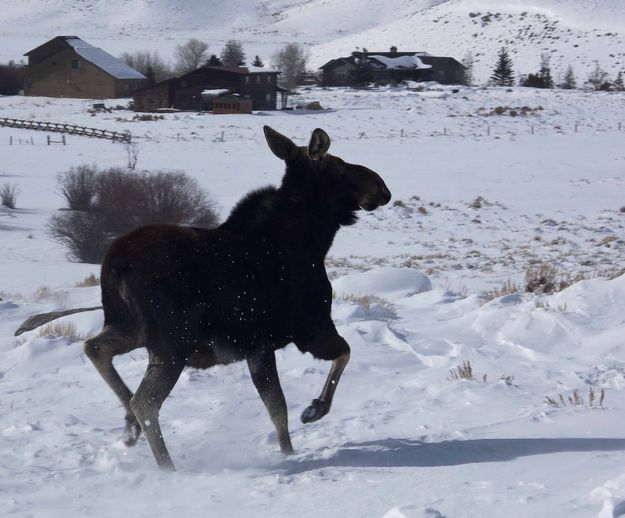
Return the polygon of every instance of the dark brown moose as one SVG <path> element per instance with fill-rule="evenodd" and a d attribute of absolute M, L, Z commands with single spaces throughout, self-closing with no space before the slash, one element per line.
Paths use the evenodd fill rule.
<path fill-rule="evenodd" d="M 265 125 L 264 134 L 271 151 L 287 164 L 280 188 L 270 186 L 250 192 L 235 207 L 225 223 L 213 229 L 157 225 L 141 227 L 113 241 L 102 266 L 101 281 L 104 326 L 101 334 L 84 342 L 86 354 L 121 401 L 126 411 L 125 444 L 134 446 L 142 430 L 160 468 L 175 469 L 160 431 L 159 411 L 185 366 L 202 368 L 246 359 L 255 385 L 275 427 L 281 451 L 286 454 L 293 452 L 288 428 L 286 403 L 276 370 L 275 351 L 293 342 L 301 352 L 309 352 L 316 358 L 333 362 L 321 394 L 301 413 L 303 423 L 315 422 L 329 412 L 336 387 L 350 356 L 350 347 L 337 331 L 331 318 L 332 291 L 323 262 L 339 227 L 356 223 L 358 209 L 370 211 L 389 202 L 392 195 L 379 175 L 364 166 L 351 164 L 327 153 L 331 140 L 322 129 L 314 129 L 308 147 L 298 147 L 289 139 Z M 146 347 L 150 355 L 147 370 L 134 396 L 113 367 L 113 357 L 141 347 Z"/>

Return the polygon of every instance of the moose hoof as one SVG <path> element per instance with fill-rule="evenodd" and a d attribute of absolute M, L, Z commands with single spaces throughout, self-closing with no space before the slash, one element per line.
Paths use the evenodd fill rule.
<path fill-rule="evenodd" d="M 141 433 L 141 428 L 138 422 L 134 416 L 126 416 L 126 422 L 124 432 L 124 437 L 123 441 L 126 446 L 130 447 L 135 445 Z"/>
<path fill-rule="evenodd" d="M 309 407 L 304 410 L 301 416 L 301 421 L 304 423 L 308 423 L 316 421 L 320 419 L 328 413 L 330 409 L 330 405 L 325 401 L 318 399 L 314 399 Z"/>

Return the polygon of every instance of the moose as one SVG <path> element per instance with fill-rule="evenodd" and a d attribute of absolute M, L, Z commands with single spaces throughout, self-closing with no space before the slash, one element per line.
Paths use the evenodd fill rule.
<path fill-rule="evenodd" d="M 361 165 L 350 164 L 328 153 L 331 138 L 321 129 L 313 130 L 308 146 L 301 147 L 266 125 L 263 130 L 270 150 L 287 165 L 280 188 L 269 186 L 252 191 L 236 204 L 228 218 L 220 226 L 210 229 L 159 224 L 141 227 L 114 240 L 108 251 L 101 268 L 101 285 L 104 325 L 100 334 L 84 342 L 85 353 L 125 407 L 124 443 L 132 447 L 143 431 L 159 468 L 175 470 L 161 432 L 158 412 L 185 367 L 205 369 L 215 365 L 245 360 L 256 388 L 276 429 L 280 449 L 285 455 L 293 452 L 288 426 L 287 409 L 276 366 L 275 351 L 291 343 L 316 358 L 332 362 L 323 390 L 301 414 L 302 423 L 316 422 L 329 412 L 337 385 L 350 356 L 350 347 L 337 331 L 331 318 L 332 292 L 323 261 L 340 226 L 355 224 L 358 210 L 371 211 L 389 202 L 392 195 L 379 174 Z M 148 349 L 149 361 L 143 378 L 134 396 L 111 363 L 114 357 L 141 347 Z"/>

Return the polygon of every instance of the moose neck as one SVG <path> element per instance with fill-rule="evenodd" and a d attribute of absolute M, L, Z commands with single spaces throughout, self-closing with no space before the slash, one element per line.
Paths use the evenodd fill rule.
<path fill-rule="evenodd" d="M 266 237 L 298 254 L 302 253 L 324 259 L 339 228 L 343 225 L 351 225 L 358 219 L 355 213 L 356 207 L 350 207 L 348 203 L 337 196 L 337 190 L 319 181 L 314 171 L 302 171 L 302 164 L 288 165 L 287 170 L 280 188 L 267 187 L 251 192 L 237 204 L 222 228 L 237 233 L 253 234 Z"/>
<path fill-rule="evenodd" d="M 301 246 L 314 252 L 324 258 L 332 244 L 335 236 L 341 226 L 354 224 L 357 219 L 356 212 L 357 206 L 340 197 L 338 186 L 332 184 L 323 171 L 315 171 L 309 160 L 293 164 L 287 164 L 287 169 L 280 188 L 278 191 L 287 202 L 289 208 L 288 212 L 292 220 L 290 225 L 293 229 L 293 241 L 301 241 Z"/>

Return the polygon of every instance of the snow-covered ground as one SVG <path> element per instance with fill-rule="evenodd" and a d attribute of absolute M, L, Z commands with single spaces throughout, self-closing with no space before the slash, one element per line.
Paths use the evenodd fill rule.
<path fill-rule="evenodd" d="M 379 171 L 393 193 L 393 201 L 340 232 L 326 262 L 336 291 L 333 316 L 340 332 L 352 346 L 352 359 L 339 386 L 332 413 L 314 424 L 302 425 L 297 417 L 321 389 L 329 366 L 289 347 L 278 353 L 278 365 L 287 400 L 296 456 L 285 458 L 279 454 L 272 426 L 243 364 L 185 373 L 161 411 L 164 433 L 179 473 L 159 473 L 143 438 L 130 450 L 121 441 L 124 412 L 84 355 L 79 339 L 40 337 L 35 330 L 16 339 L 12 333 L 25 318 L 41 311 L 100 304 L 98 287 L 75 287 L 98 266 L 68 262 L 64 249 L 46 236 L 46 221 L 64 202 L 55 190 L 55 174 L 76 165 L 125 166 L 128 152 L 122 144 L 69 136 L 66 145 L 46 146 L 46 134 L 0 127 L 0 184 L 15 183 L 21 189 L 16 210 L 0 209 L 0 364 L 0 507 L 3 515 L 24 517 L 101 516 L 322 516 L 422 517 L 527 516 L 608 517 L 625 515 L 625 320 L 624 199 L 625 169 L 625 95 L 519 89 L 458 89 L 429 86 L 423 91 L 394 88 L 366 91 L 304 89 L 294 103 L 317 101 L 328 110 L 261 113 L 248 116 L 168 114 L 160 121 L 132 121 L 133 113 L 121 110 L 90 116 L 90 102 L 37 98 L 0 98 L 0 116 L 49 120 L 132 132 L 138 144 L 140 169 L 184 169 L 218 199 L 223 217 L 247 190 L 280 180 L 283 165 L 269 152 L 261 133 L 265 123 L 303 143 L 315 127 L 323 127 L 333 139 L 331 153 Z M 553 295 L 495 294 L 507 283 L 523 287 L 527 267 L 545 262 L 554 266 L 564 280 L 584 279 Z M 135 388 L 145 368 L 146 355 L 138 350 L 116 361 L 122 376 Z M 84 335 L 98 333 L 102 317 L 99 311 L 66 317 Z M 474 379 L 462 379 L 457 368 L 470 361 Z"/>

